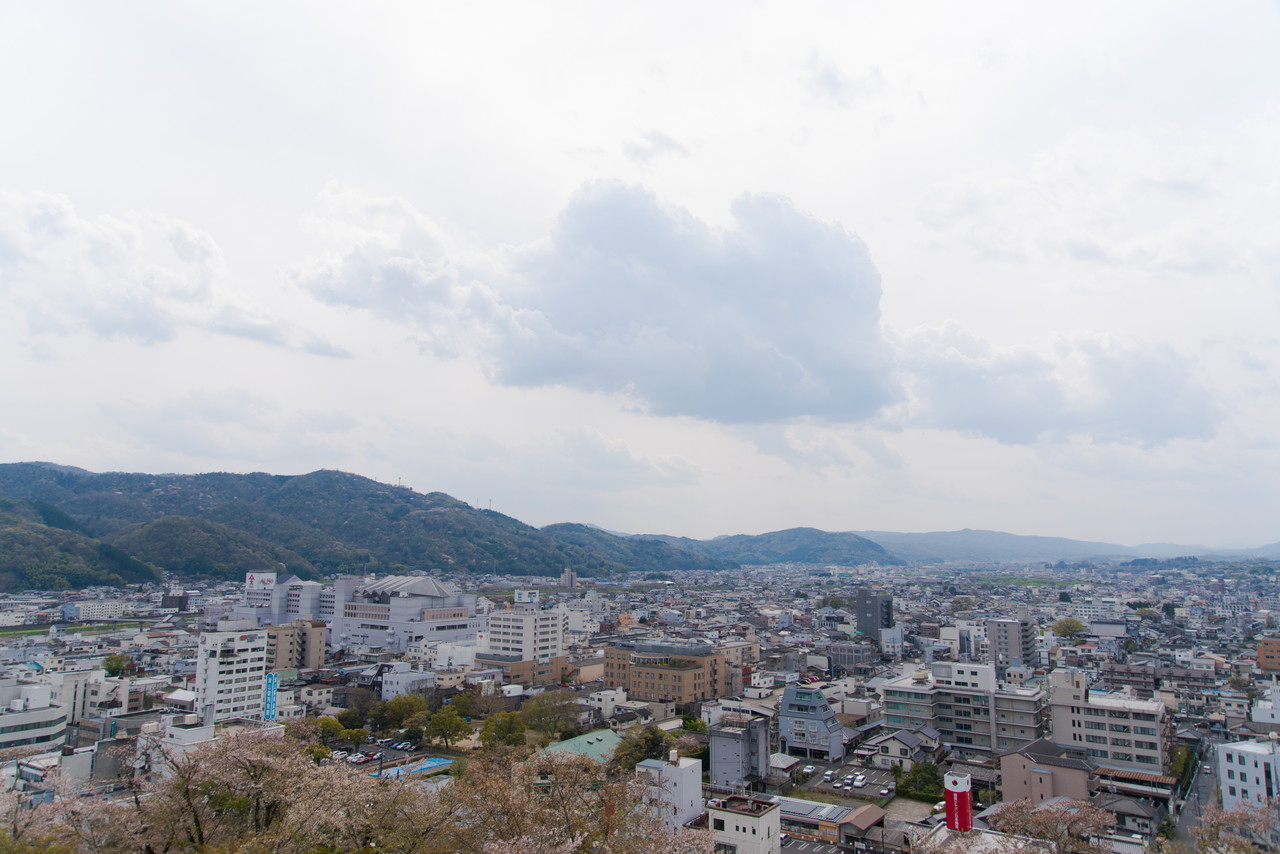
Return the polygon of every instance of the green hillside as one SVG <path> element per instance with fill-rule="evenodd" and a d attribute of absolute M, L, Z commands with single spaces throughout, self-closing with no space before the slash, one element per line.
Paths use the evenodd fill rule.
<path fill-rule="evenodd" d="M 901 565 L 905 562 L 870 540 L 852 533 L 829 532 L 803 527 L 756 535 L 733 535 L 705 541 L 666 537 L 654 537 L 670 544 L 694 550 L 735 565 L 757 565 L 779 563 L 791 563 L 848 566 L 870 563 L 889 565 Z"/>
<path fill-rule="evenodd" d="M 581 526 L 554 526 L 545 532 L 502 514 L 479 509 L 442 493 L 423 494 L 339 471 L 319 471 L 304 475 L 236 474 L 164 475 L 91 472 L 43 463 L 0 464 L 0 494 L 25 498 L 62 526 L 173 573 L 232 579 L 252 570 L 286 570 L 305 576 L 350 572 L 461 571 L 477 573 L 557 575 L 567 566 L 585 576 L 632 570 L 674 570 L 723 567 L 726 563 L 658 542 L 623 538 Z"/>
<path fill-rule="evenodd" d="M 154 568 L 115 547 L 68 528 L 73 520 L 65 520 L 34 502 L 0 498 L 0 590 L 9 591 L 27 589 L 65 590 L 96 586 L 114 586 L 158 580 L 159 575 Z M 62 524 L 57 526 L 47 525 L 43 519 L 50 516 Z"/>
<path fill-rule="evenodd" d="M 227 580 L 239 580 L 247 572 L 288 572 L 307 579 L 316 573 L 312 564 L 293 552 L 248 533 L 211 521 L 183 516 L 168 516 L 127 531 L 114 539 L 113 545 L 120 550 L 172 573 Z"/>

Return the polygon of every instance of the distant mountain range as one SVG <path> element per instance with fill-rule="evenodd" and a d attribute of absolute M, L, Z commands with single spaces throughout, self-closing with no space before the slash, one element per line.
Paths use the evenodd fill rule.
<path fill-rule="evenodd" d="M 336 573 L 403 572 L 413 570 L 557 576 L 566 566 L 585 576 L 631 571 L 676 572 L 778 563 L 840 565 L 957 562 L 1033 562 L 1098 558 L 1167 557 L 1211 553 L 1202 547 L 1159 544 L 1137 547 L 971 530 L 914 534 L 869 531 L 835 533 L 806 528 L 702 540 L 656 535 L 623 536 L 584 524 L 557 524 L 538 529 L 499 513 L 476 508 L 443 493 L 424 494 L 339 471 L 319 471 L 297 476 L 217 473 L 200 475 L 100 473 L 49 463 L 0 464 L 0 590 L 75 588 L 156 580 L 161 569 L 182 576 L 234 580 L 248 571 L 287 571 L 306 577 Z M 1280 558 L 1280 543 L 1253 550 L 1238 550 L 1225 556 Z"/>
<path fill-rule="evenodd" d="M 972 562 L 1045 562 L 1143 558 L 1166 559 L 1185 556 L 1216 557 L 1231 559 L 1280 558 L 1280 542 L 1253 549 L 1214 549 L 1206 546 L 1153 543 L 1129 547 L 1111 543 L 1082 541 L 1065 538 L 1020 535 L 984 530 L 963 529 L 949 532 L 909 533 L 862 531 L 857 533 L 913 563 Z"/>

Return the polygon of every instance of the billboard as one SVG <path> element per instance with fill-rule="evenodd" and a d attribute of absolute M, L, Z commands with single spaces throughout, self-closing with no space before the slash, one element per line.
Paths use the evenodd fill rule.
<path fill-rule="evenodd" d="M 271 672 L 266 674 L 264 696 L 263 719 L 270 722 L 277 717 L 278 699 L 279 673 Z"/>
<path fill-rule="evenodd" d="M 973 829 L 973 805 L 971 776 L 966 774 L 947 773 L 944 778 L 946 827 L 954 831 L 965 832 Z"/>
<path fill-rule="evenodd" d="M 277 574 L 273 572 L 268 573 L 259 572 L 255 573 L 247 573 L 246 578 L 246 591 L 250 592 L 259 591 L 269 591 L 275 586 L 276 582 Z"/>

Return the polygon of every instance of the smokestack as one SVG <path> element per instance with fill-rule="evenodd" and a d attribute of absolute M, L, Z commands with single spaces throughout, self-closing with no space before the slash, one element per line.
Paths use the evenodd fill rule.
<path fill-rule="evenodd" d="M 973 807 L 971 775 L 965 774 L 947 773 L 944 778 L 946 827 L 952 831 L 965 832 L 973 829 Z"/>

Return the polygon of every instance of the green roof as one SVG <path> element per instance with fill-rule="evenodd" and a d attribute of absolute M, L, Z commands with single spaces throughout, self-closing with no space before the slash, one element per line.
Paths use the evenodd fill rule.
<path fill-rule="evenodd" d="M 587 756 L 598 761 L 605 762 L 610 760 L 621 739 L 615 731 L 606 728 L 597 730 L 563 741 L 552 744 L 545 748 L 546 752 L 568 752 Z"/>

